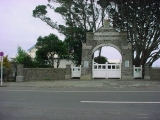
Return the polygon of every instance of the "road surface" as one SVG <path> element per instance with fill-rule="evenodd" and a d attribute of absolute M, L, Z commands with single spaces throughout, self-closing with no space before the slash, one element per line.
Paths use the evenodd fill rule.
<path fill-rule="evenodd" d="M 63 88 L 55 89 L 47 89 L 43 88 L 31 89 L 33 88 L 28 89 L 22 88 L 24 89 L 8 88 L 0 88 L 0 120 L 160 120 L 160 92 L 159 88 L 155 89 L 154 91 L 149 89 L 149 88 L 141 90 L 136 89 L 132 90 L 126 88 L 122 90 L 107 90 L 99 88 L 84 88 L 86 89 L 80 88 L 65 88 L 65 91 Z"/>

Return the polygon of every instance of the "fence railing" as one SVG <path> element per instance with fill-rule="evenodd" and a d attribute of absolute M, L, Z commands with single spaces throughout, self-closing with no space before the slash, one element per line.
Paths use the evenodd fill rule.
<path fill-rule="evenodd" d="M 142 78 L 142 65 L 139 67 L 135 67 L 135 65 L 133 65 L 133 70 L 134 78 Z"/>
<path fill-rule="evenodd" d="M 82 76 L 81 75 L 81 66 L 77 67 L 71 67 L 71 78 L 78 77 Z"/>

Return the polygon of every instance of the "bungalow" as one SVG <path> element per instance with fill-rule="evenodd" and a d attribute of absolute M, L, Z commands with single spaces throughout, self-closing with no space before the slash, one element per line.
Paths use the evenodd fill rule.
<path fill-rule="evenodd" d="M 69 65 L 74 66 L 74 63 L 70 60 L 65 59 L 61 59 L 60 62 L 59 68 L 66 68 L 66 65 Z M 35 48 L 37 47 L 33 46 L 27 50 L 29 55 L 32 57 L 30 58 L 35 58 L 37 49 Z M 54 65 L 57 66 L 57 62 L 56 61 Z M 56 58 L 59 56 L 55 55 L 54 57 Z"/>

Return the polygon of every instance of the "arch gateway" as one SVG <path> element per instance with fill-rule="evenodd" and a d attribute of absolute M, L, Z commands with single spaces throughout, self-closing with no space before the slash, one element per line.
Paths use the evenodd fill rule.
<path fill-rule="evenodd" d="M 83 43 L 82 48 L 82 55 L 81 70 L 81 74 L 80 79 L 92 79 L 93 74 L 92 65 L 94 64 L 92 60 L 92 56 L 97 48 L 104 46 L 109 46 L 113 47 L 119 51 L 122 57 L 121 70 L 121 78 L 124 79 L 133 79 L 133 72 L 132 55 L 132 48 L 130 43 L 127 43 L 127 33 L 125 32 L 119 32 L 117 31 L 113 28 L 109 26 L 109 21 L 106 20 L 103 27 L 102 27 L 95 32 L 93 33 L 86 33 L 86 38 L 87 36 L 86 43 Z"/>

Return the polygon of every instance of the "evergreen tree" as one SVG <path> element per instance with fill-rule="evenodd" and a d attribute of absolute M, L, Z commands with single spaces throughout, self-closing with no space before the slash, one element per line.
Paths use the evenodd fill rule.
<path fill-rule="evenodd" d="M 86 32 L 91 32 L 96 31 L 99 27 L 103 25 L 103 21 L 107 14 L 105 13 L 107 12 L 105 8 L 101 8 L 96 2 L 97 1 L 91 0 L 86 1 L 80 0 L 49 0 L 49 4 L 47 6 L 43 5 L 40 5 L 35 8 L 35 10 L 33 10 L 33 15 L 35 18 L 39 18 L 46 23 L 51 27 L 57 30 L 62 34 L 66 36 L 65 41 L 68 46 L 68 48 L 70 55 L 67 57 L 75 62 L 75 64 L 79 65 L 81 64 L 81 60 L 82 44 L 86 42 L 86 35 L 85 37 Z M 56 22 L 54 20 L 53 22 L 51 18 L 47 16 L 47 7 L 48 7 L 54 10 L 54 12 L 59 13 L 62 17 L 65 23 L 65 25 L 60 25 Z M 54 5 L 56 2 L 56 6 L 52 6 L 52 2 Z"/>

